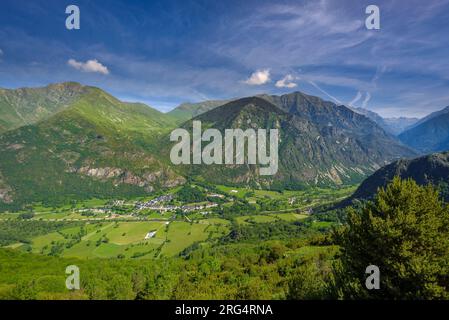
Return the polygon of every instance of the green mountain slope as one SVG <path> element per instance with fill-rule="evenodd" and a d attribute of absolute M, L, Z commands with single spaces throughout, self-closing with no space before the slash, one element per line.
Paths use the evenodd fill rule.
<path fill-rule="evenodd" d="M 70 106 L 59 112 L 52 117 L 36 124 L 9 131 L 0 136 L 0 201 L 5 206 L 16 207 L 34 201 L 42 201 L 52 203 L 73 199 L 118 195 L 122 196 L 148 193 L 158 188 L 173 186 L 182 182 L 183 178 L 174 173 L 165 163 L 158 158 L 158 137 L 169 131 L 173 124 L 172 119 L 161 113 L 142 104 L 123 103 L 99 89 L 89 87 L 87 92 Z"/>
<path fill-rule="evenodd" d="M 191 119 L 203 113 L 225 104 L 231 100 L 210 100 L 197 103 L 184 103 L 180 105 L 171 111 L 167 113 L 167 115 L 177 120 L 177 123 L 182 123 Z"/>
<path fill-rule="evenodd" d="M 346 204 L 355 199 L 369 199 L 373 197 L 379 187 L 385 187 L 388 183 L 392 181 L 395 176 L 399 176 L 404 179 L 411 178 L 421 185 L 425 185 L 431 183 L 442 188 L 443 194 L 447 200 L 449 197 L 449 152 L 428 155 L 411 160 L 399 160 L 388 165 L 380 169 L 364 181 L 349 200 Z"/>
<path fill-rule="evenodd" d="M 359 181 L 386 163 L 403 156 L 413 156 L 415 153 L 395 140 L 370 120 L 344 107 L 339 107 L 318 98 L 296 93 L 280 97 L 268 96 L 246 98 L 234 101 L 197 116 L 193 120 L 200 120 L 204 128 L 217 128 L 224 135 L 224 130 L 230 128 L 238 128 L 245 130 L 249 128 L 258 129 L 278 128 L 280 132 L 279 157 L 279 170 L 275 176 L 259 176 L 257 165 L 181 165 L 187 175 L 218 183 L 247 184 L 262 187 L 278 188 L 291 187 L 295 188 L 314 185 L 336 185 Z M 183 126 L 191 130 L 192 120 Z"/>
<path fill-rule="evenodd" d="M 73 82 L 66 82 L 68 83 L 54 84 L 41 88 L 23 88 L 12 90 L 4 89 L 0 89 L 0 133 L 20 127 L 24 125 L 29 125 L 48 118 L 54 114 L 66 108 L 78 99 L 84 94 L 88 92 L 89 88 Z"/>

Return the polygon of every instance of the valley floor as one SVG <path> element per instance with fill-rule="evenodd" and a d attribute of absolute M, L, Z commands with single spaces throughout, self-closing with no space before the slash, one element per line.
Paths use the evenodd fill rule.
<path fill-rule="evenodd" d="M 287 191 L 279 192 L 220 186 L 214 186 L 212 190 L 202 185 L 193 185 L 185 189 L 176 188 L 148 198 L 100 200 L 96 199 L 73 203 L 55 208 L 45 207 L 38 203 L 25 212 L 0 212 L 0 262 L 4 270 L 27 269 L 32 265 L 57 261 L 61 266 L 77 258 L 76 264 L 120 264 L 124 269 L 127 264 L 130 271 L 147 265 L 146 261 L 151 260 L 158 264 L 172 264 L 189 268 L 190 260 L 195 260 L 195 268 L 208 262 L 202 258 L 208 255 L 220 256 L 220 264 L 230 263 L 248 255 L 257 260 L 256 264 L 272 266 L 285 258 L 290 261 L 295 257 L 325 255 L 332 257 L 333 248 L 319 243 L 315 245 L 310 239 L 321 239 L 331 225 L 338 222 L 323 218 L 314 211 L 318 208 L 345 198 L 355 190 L 353 186 L 340 189 L 313 189 L 302 191 Z M 2 290 L 10 294 L 23 279 L 40 279 L 53 276 L 50 269 L 42 274 L 31 271 L 25 277 L 0 278 L 0 299 Z M 286 298 L 286 287 L 281 294 L 267 290 L 266 298 Z M 265 257 L 267 251 L 283 250 L 282 255 L 269 262 L 272 257 Z M 179 296 L 166 296 L 159 292 L 154 298 L 179 298 Z M 241 258 L 233 257 L 232 251 L 245 252 Z M 80 298 L 95 298 L 91 293 Z M 57 277 L 66 277 L 59 270 Z M 15 259 L 5 261 L 9 255 Z M 60 292 L 65 298 L 67 293 Z M 28 265 L 19 266 L 20 262 Z M 225 295 L 217 297 L 225 299 Z M 90 275 L 94 277 L 95 270 Z"/>

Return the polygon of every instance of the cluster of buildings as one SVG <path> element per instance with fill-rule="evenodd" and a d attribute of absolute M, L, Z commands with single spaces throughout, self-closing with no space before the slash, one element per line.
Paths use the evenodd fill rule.
<path fill-rule="evenodd" d="M 106 214 L 111 212 L 111 210 L 107 208 L 88 208 L 84 209 L 81 209 L 75 210 L 80 213 L 86 212 L 90 212 L 98 214 Z"/>
<path fill-rule="evenodd" d="M 198 205 L 190 205 L 181 206 L 180 209 L 184 212 L 188 212 L 193 211 L 206 209 L 216 207 L 219 205 L 215 203 L 206 203 L 208 204 Z"/>
<path fill-rule="evenodd" d="M 188 212 L 216 207 L 219 204 L 213 203 L 198 204 L 192 205 L 186 205 L 180 206 L 165 204 L 173 199 L 173 195 L 164 195 L 143 203 L 136 203 L 136 210 L 141 210 L 145 209 L 157 211 L 162 212 L 174 211 L 179 209 L 183 212 Z M 216 195 L 219 196 L 221 197 L 221 195 Z"/>
<path fill-rule="evenodd" d="M 167 208 L 171 208 L 167 210 L 164 211 L 168 211 L 177 209 L 177 207 L 172 205 L 168 205 L 162 206 L 161 203 L 168 202 L 172 200 L 173 199 L 173 195 L 169 194 L 167 195 L 163 195 L 156 198 L 143 203 L 138 202 L 136 205 L 137 210 L 148 209 L 157 210 L 154 208 L 163 208 L 161 207 Z"/>
<path fill-rule="evenodd" d="M 123 200 L 114 200 L 112 205 L 115 206 L 120 206 L 124 205 L 125 201 Z"/>
<path fill-rule="evenodd" d="M 221 198 L 222 199 L 226 197 L 222 194 L 217 194 L 211 193 L 213 194 L 207 194 L 208 198 L 209 197 Z"/>

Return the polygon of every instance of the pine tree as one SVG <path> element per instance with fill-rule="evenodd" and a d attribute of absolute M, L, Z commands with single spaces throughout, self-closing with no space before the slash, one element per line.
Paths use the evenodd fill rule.
<path fill-rule="evenodd" d="M 348 226 L 343 230 L 336 233 L 336 239 L 341 248 L 340 260 L 334 267 L 335 280 L 332 286 L 333 291 L 339 298 L 354 299 L 449 299 L 449 210 L 439 197 L 438 193 L 433 186 L 418 186 L 414 180 L 402 180 L 397 177 L 384 189 L 380 189 L 373 202 L 369 202 L 358 210 L 350 209 L 348 213 Z M 370 265 L 376 265 L 380 270 L 380 290 L 369 290 L 365 288 L 366 268 Z"/>

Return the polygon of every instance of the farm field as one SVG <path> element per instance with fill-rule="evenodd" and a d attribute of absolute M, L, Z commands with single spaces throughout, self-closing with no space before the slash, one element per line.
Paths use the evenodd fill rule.
<path fill-rule="evenodd" d="M 193 223 L 181 221 L 166 222 L 158 221 L 113 222 L 99 223 L 87 223 L 83 226 L 63 229 L 43 235 L 32 238 L 30 244 L 31 252 L 48 255 L 58 254 L 65 257 L 86 258 L 157 258 L 160 254 L 164 256 L 172 256 L 176 255 L 189 246 L 196 242 L 200 242 L 226 235 L 229 230 L 227 221 L 220 219 L 207 219 Z M 16 243 L 7 247 L 19 249 L 26 246 L 20 243 Z M 150 232 L 154 232 L 151 238 L 145 238 Z M 83 235 L 79 238 L 81 231 Z"/>

